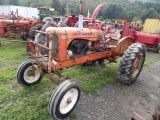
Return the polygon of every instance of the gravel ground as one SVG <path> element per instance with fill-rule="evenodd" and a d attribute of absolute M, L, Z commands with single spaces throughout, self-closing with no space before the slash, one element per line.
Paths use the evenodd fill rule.
<path fill-rule="evenodd" d="M 159 105 L 160 107 L 160 61 L 159 61 L 155 63 L 144 69 L 143 70 L 140 75 L 138 79 L 133 85 L 129 86 L 124 85 L 120 83 L 118 83 L 115 85 L 108 85 L 98 90 L 100 94 L 99 95 L 95 94 L 87 95 L 86 94 L 82 92 L 80 100 L 73 113 L 77 115 L 76 119 L 81 120 L 130 120 L 134 112 L 138 113 L 140 115 L 147 120 L 152 120 L 152 115 L 155 110 Z"/>

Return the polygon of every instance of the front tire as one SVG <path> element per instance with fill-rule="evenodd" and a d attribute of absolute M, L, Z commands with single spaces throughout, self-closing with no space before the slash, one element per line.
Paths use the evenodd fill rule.
<path fill-rule="evenodd" d="M 22 87 L 26 87 L 39 83 L 42 78 L 42 74 L 40 73 L 42 73 L 38 66 L 32 61 L 26 61 L 24 62 L 19 66 L 17 74 L 17 79 L 20 85 L 24 86 Z"/>
<path fill-rule="evenodd" d="M 49 111 L 51 116 L 56 119 L 65 119 L 73 110 L 78 102 L 78 101 L 80 97 L 80 90 L 79 86 L 73 81 L 67 80 L 63 82 L 56 88 L 51 97 L 49 105 Z"/>
<path fill-rule="evenodd" d="M 139 43 L 133 43 L 133 44 L 129 46 L 129 47 L 124 54 L 120 63 L 118 73 L 118 77 L 121 82 L 128 85 L 133 84 L 137 79 L 141 71 L 142 70 L 146 55 L 146 50 L 145 46 Z"/>

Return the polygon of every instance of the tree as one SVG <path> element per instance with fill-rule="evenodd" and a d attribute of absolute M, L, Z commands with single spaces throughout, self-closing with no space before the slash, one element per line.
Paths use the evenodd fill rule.
<path fill-rule="evenodd" d="M 53 0 L 52 3 L 52 7 L 57 11 L 58 11 L 59 14 L 62 14 L 62 9 L 65 9 L 63 8 L 62 7 L 62 6 L 60 2 L 58 1 L 60 0 Z"/>
<path fill-rule="evenodd" d="M 155 0 L 155 2 L 160 3 L 160 1 L 159 0 Z"/>
<path fill-rule="evenodd" d="M 119 5 L 113 4 L 115 5 L 110 5 L 107 10 L 106 17 L 110 19 L 120 19 L 124 17 L 123 14 L 124 14 L 123 9 L 120 5 Z"/>
<path fill-rule="evenodd" d="M 155 10 L 154 8 L 149 8 L 148 11 L 144 12 L 146 13 L 142 15 L 142 19 L 143 21 L 148 18 L 160 18 L 160 14 L 156 11 Z"/>
<path fill-rule="evenodd" d="M 9 4 L 12 5 L 19 5 L 19 0 L 9 0 Z"/>
<path fill-rule="evenodd" d="M 133 21 L 141 21 L 143 20 L 139 17 L 141 16 L 137 16 L 133 18 Z"/>
<path fill-rule="evenodd" d="M 129 20 L 133 20 L 133 18 L 138 16 L 138 14 L 136 10 L 128 10 L 125 15 L 126 16 L 125 19 Z"/>
<path fill-rule="evenodd" d="M 3 5 L 4 4 L 4 0 L 0 0 L 0 5 Z"/>
<path fill-rule="evenodd" d="M 101 15 L 98 19 L 98 20 L 103 21 L 104 21 L 104 19 Z"/>

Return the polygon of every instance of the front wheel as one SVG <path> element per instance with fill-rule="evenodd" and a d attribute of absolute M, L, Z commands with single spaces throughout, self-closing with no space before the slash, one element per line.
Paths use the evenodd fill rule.
<path fill-rule="evenodd" d="M 72 112 L 76 105 L 80 97 L 80 90 L 79 86 L 73 81 L 67 80 L 63 82 L 56 88 L 51 97 L 49 105 L 49 111 L 51 116 L 56 119 L 64 119 Z"/>
<path fill-rule="evenodd" d="M 133 44 L 129 46 L 129 47 L 124 54 L 120 63 L 118 73 L 118 77 L 121 82 L 128 85 L 133 84 L 137 79 L 141 71 L 145 60 L 146 54 L 146 50 L 145 46 L 139 43 L 133 43 Z"/>
<path fill-rule="evenodd" d="M 40 73 L 42 73 L 38 66 L 36 65 L 34 61 L 26 61 L 24 62 L 19 66 L 17 74 L 17 79 L 20 85 L 25 86 L 23 87 L 27 87 L 37 83 L 42 79 L 42 74 Z"/>

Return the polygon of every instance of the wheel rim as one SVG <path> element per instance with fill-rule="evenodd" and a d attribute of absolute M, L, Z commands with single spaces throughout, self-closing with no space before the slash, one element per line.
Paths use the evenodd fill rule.
<path fill-rule="evenodd" d="M 63 114 L 65 114 L 72 110 L 72 109 L 75 105 L 78 99 L 78 90 L 74 88 L 71 89 L 65 94 L 60 103 L 60 107 L 59 110 L 60 108 L 60 113 Z"/>
<path fill-rule="evenodd" d="M 142 67 L 143 61 L 144 61 L 144 57 L 142 53 L 140 54 L 136 57 L 136 58 L 132 67 L 132 76 L 131 74 L 132 78 L 138 77 L 137 76 L 139 73 Z"/>
<path fill-rule="evenodd" d="M 25 70 L 24 75 L 24 80 L 28 83 L 33 83 L 37 81 L 40 77 L 40 71 L 37 65 L 32 65 L 34 66 L 30 66 Z"/>

